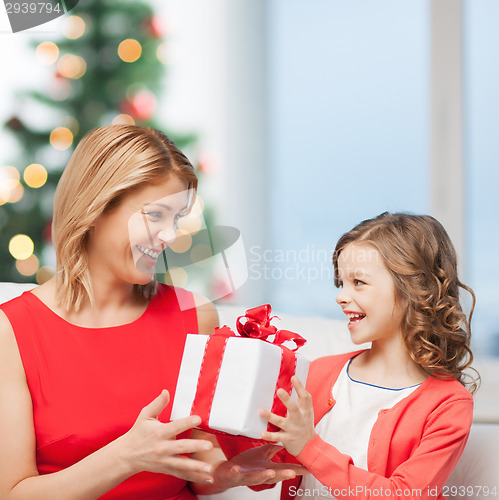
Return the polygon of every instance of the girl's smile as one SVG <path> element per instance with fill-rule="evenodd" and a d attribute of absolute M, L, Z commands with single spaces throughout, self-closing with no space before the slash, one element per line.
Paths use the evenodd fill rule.
<path fill-rule="evenodd" d="M 384 341 L 401 336 L 402 310 L 396 301 L 395 286 L 391 273 L 387 269 L 379 252 L 372 245 L 360 242 L 348 244 L 342 251 L 338 258 L 338 273 L 341 290 L 337 296 L 336 301 L 341 307 L 349 322 L 348 327 L 351 333 L 353 342 L 360 344 L 365 342 Z"/>

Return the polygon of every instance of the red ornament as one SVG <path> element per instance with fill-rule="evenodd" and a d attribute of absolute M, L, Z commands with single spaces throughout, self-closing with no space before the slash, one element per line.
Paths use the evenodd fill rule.
<path fill-rule="evenodd" d="M 129 99 L 124 99 L 120 104 L 120 109 L 123 113 L 128 114 L 138 121 L 147 122 L 153 117 L 156 109 L 156 98 L 153 93 L 147 90 L 142 90 Z"/>
<path fill-rule="evenodd" d="M 144 24 L 145 31 L 147 35 L 153 38 L 162 38 L 164 35 L 163 31 L 163 27 L 158 18 L 153 16 L 145 19 L 143 24 Z"/>
<path fill-rule="evenodd" d="M 46 224 L 43 230 L 42 234 L 42 238 L 44 242 L 48 243 L 52 243 L 52 219 L 50 219 Z"/>

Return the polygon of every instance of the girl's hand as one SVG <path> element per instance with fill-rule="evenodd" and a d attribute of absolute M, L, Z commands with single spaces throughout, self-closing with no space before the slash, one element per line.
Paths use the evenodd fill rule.
<path fill-rule="evenodd" d="M 182 455 L 211 450 L 213 446 L 210 441 L 197 439 L 176 439 L 176 436 L 198 425 L 201 421 L 200 417 L 192 416 L 166 423 L 159 421 L 158 417 L 169 402 L 169 391 L 163 390 L 161 394 L 148 405 L 142 409 L 132 428 L 124 435 L 118 439 L 121 443 L 124 458 L 131 470 L 132 474 L 144 471 L 167 474 L 189 481 L 204 482 L 213 482 L 213 467 L 205 462 Z"/>
<path fill-rule="evenodd" d="M 292 399 L 288 393 L 282 389 L 277 390 L 277 395 L 287 408 L 287 417 L 282 417 L 278 416 L 266 410 L 261 410 L 260 415 L 269 422 L 282 429 L 278 432 L 262 432 L 262 439 L 269 441 L 282 443 L 285 448 L 291 455 L 296 456 L 302 451 L 305 446 L 315 435 L 314 416 L 311 396 L 295 375 L 291 380 L 298 396 L 298 402 Z"/>
<path fill-rule="evenodd" d="M 308 474 L 308 470 L 304 467 L 300 465 L 287 463 L 277 463 L 271 462 L 271 458 L 284 447 L 271 444 L 266 444 L 261 446 L 247 450 L 234 457 L 230 460 L 224 461 L 217 466 L 214 474 L 216 487 L 223 490 L 237 486 L 251 486 L 263 484 L 273 484 L 285 480 L 292 479 L 298 475 Z"/>

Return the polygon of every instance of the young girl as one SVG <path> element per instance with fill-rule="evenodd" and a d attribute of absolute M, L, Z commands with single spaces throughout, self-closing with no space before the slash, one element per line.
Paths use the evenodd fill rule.
<path fill-rule="evenodd" d="M 294 376 L 293 384 L 299 396 L 297 403 L 281 390 L 279 396 L 288 409 L 287 418 L 279 417 L 265 410 L 261 415 L 280 428 L 280 432 L 266 432 L 261 436 L 268 441 L 278 441 L 310 471 L 310 475 L 284 482 L 281 499 L 301 496 L 327 498 L 403 498 L 407 499 L 444 498 L 440 492 L 462 454 L 472 422 L 473 398 L 466 388 L 464 370 L 474 360 L 470 348 L 470 326 L 459 302 L 459 287 L 469 292 L 475 302 L 473 291 L 458 280 L 456 252 L 444 228 L 434 217 L 385 212 L 376 218 L 364 221 L 341 237 L 334 252 L 335 285 L 341 289 L 336 299 L 349 321 L 348 326 L 354 344 L 372 342 L 371 349 L 317 359 L 312 363 L 306 389 Z M 470 393 L 476 391 L 476 380 L 471 380 Z"/>

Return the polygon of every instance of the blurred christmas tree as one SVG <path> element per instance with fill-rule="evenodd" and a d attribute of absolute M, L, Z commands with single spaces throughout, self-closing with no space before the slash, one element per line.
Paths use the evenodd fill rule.
<path fill-rule="evenodd" d="M 21 147 L 21 157 L 14 162 L 23 168 L 0 166 L 0 281 L 32 282 L 35 276 L 38 283 L 42 283 L 52 275 L 54 262 L 50 241 L 50 231 L 53 195 L 60 175 L 75 145 L 90 130 L 100 125 L 127 123 L 165 128 L 155 121 L 156 97 L 160 88 L 165 67 L 165 45 L 158 22 L 151 7 L 142 1 L 81 0 L 76 8 L 62 20 L 62 34 L 59 40 L 36 43 L 33 48 L 39 61 L 53 68 L 53 79 L 45 92 L 37 90 L 19 97 L 19 102 L 30 102 L 31 109 L 42 106 L 46 117 L 43 129 L 33 125 L 29 116 L 14 116 L 4 124 L 15 136 Z M 181 149 L 194 140 L 192 136 L 173 136 L 167 131 Z"/>

